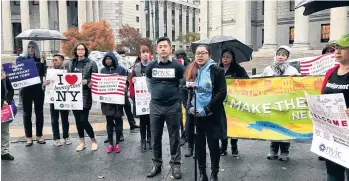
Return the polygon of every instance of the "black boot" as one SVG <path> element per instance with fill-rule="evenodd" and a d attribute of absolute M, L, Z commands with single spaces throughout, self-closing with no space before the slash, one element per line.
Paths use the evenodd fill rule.
<path fill-rule="evenodd" d="M 8 153 L 7 154 L 1 155 L 1 160 L 12 160 L 10 161 L 14 160 L 14 157 Z"/>
<path fill-rule="evenodd" d="M 172 166 L 172 176 L 176 179 L 181 179 L 182 178 L 182 174 L 179 166 Z"/>
<path fill-rule="evenodd" d="M 206 170 L 200 170 L 199 181 L 208 181 L 208 177 L 206 173 Z"/>
<path fill-rule="evenodd" d="M 161 171 L 161 165 L 154 165 L 151 170 L 147 175 L 148 178 L 150 178 L 154 177 L 160 173 Z"/>
<path fill-rule="evenodd" d="M 141 151 L 142 153 L 146 152 L 146 140 L 145 139 L 141 139 L 141 143 L 140 141 L 141 147 Z"/>
<path fill-rule="evenodd" d="M 186 153 L 185 152 L 185 157 L 189 157 L 193 156 L 193 145 L 188 145 L 188 147 Z"/>
<path fill-rule="evenodd" d="M 147 141 L 149 148 L 150 151 L 152 151 L 152 145 L 150 137 Z"/>
<path fill-rule="evenodd" d="M 220 155 L 222 156 L 226 156 L 227 154 L 228 139 L 223 139 L 221 140 Z"/>
<path fill-rule="evenodd" d="M 210 181 L 218 181 L 218 173 L 211 173 Z"/>

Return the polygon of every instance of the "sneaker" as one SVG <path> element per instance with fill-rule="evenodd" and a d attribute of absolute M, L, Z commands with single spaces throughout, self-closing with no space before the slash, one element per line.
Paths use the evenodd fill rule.
<path fill-rule="evenodd" d="M 268 155 L 267 158 L 269 160 L 273 160 L 278 159 L 278 155 L 274 152 L 271 151 Z"/>
<path fill-rule="evenodd" d="M 116 153 L 120 153 L 121 149 L 118 144 L 116 145 L 115 146 L 115 151 Z"/>
<path fill-rule="evenodd" d="M 14 160 L 14 158 L 11 154 L 7 153 L 8 154 L 1 155 L 1 160 L 10 160 L 10 161 Z"/>
<path fill-rule="evenodd" d="M 85 143 L 80 143 L 78 147 L 76 149 L 77 152 L 84 150 L 86 148 Z"/>
<path fill-rule="evenodd" d="M 59 139 L 55 140 L 54 141 L 54 145 L 57 147 L 62 146 L 62 145 Z"/>
<path fill-rule="evenodd" d="M 91 146 L 91 150 L 93 151 L 97 151 L 98 150 L 98 146 L 96 142 L 95 144 L 94 141 Z"/>
<path fill-rule="evenodd" d="M 107 153 L 111 153 L 114 149 L 113 145 L 109 145 L 108 150 L 107 148 Z"/>
<path fill-rule="evenodd" d="M 67 139 L 64 139 L 64 143 L 67 145 L 71 145 L 72 143 L 72 142 L 69 138 L 65 138 Z"/>
<path fill-rule="evenodd" d="M 239 151 L 237 150 L 232 150 L 232 156 L 236 158 L 239 158 Z"/>
<path fill-rule="evenodd" d="M 279 160 L 282 161 L 288 161 L 289 159 L 288 154 L 286 153 L 281 153 L 279 157 Z"/>

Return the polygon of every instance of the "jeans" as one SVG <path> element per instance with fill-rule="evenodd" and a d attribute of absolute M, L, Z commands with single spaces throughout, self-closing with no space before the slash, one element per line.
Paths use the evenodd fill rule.
<path fill-rule="evenodd" d="M 122 131 L 122 117 L 106 116 L 107 124 L 107 131 L 109 143 L 111 145 L 113 145 L 113 134 L 114 128 L 115 126 L 116 138 L 115 144 L 119 144 L 120 140 L 120 138 Z"/>
<path fill-rule="evenodd" d="M 84 138 L 84 130 L 88 134 L 91 139 L 95 138 L 94 131 L 91 125 L 88 120 L 89 113 L 89 109 L 85 109 L 85 108 L 82 110 L 73 110 L 73 112 L 75 119 L 76 125 L 78 132 L 79 138 Z"/>
<path fill-rule="evenodd" d="M 1 155 L 5 155 L 5 154 L 9 153 L 9 127 L 10 123 L 8 122 L 4 122 L 2 123 L 1 124 Z"/>
<path fill-rule="evenodd" d="M 50 105 L 51 123 L 53 135 L 53 140 L 59 140 L 60 138 L 59 121 L 59 113 L 61 116 L 62 125 L 63 133 L 63 139 L 65 139 L 69 137 L 69 123 L 68 119 L 69 115 L 69 111 L 67 110 L 55 110 L 54 108 L 54 104 L 50 104 Z"/>
<path fill-rule="evenodd" d="M 271 142 L 270 149 L 270 151 L 275 152 L 273 153 L 278 154 L 279 149 L 280 147 L 280 152 L 284 154 L 289 154 L 289 152 L 290 142 Z"/>

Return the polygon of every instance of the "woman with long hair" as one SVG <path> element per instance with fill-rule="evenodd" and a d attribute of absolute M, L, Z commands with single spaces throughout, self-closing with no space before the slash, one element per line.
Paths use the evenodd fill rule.
<path fill-rule="evenodd" d="M 76 149 L 76 151 L 81 151 L 86 148 L 85 143 L 84 134 L 84 130 L 88 134 L 91 139 L 92 143 L 91 150 L 96 151 L 98 148 L 93 128 L 92 127 L 88 120 L 90 110 L 92 106 L 92 95 L 90 85 L 91 77 L 92 73 L 98 73 L 98 68 L 95 62 L 88 58 L 89 52 L 87 46 L 83 43 L 78 43 L 73 50 L 74 57 L 69 63 L 67 67 L 67 71 L 71 73 L 82 73 L 83 95 L 83 110 L 73 110 L 73 112 L 75 119 L 77 129 L 80 140 L 80 144 Z"/>
<path fill-rule="evenodd" d="M 145 72 L 146 68 L 150 61 L 149 59 L 150 51 L 148 47 L 143 45 L 141 46 L 140 47 L 140 52 L 136 61 L 133 67 L 131 84 L 133 85 L 136 81 L 136 77 L 141 77 L 145 76 Z M 146 144 L 147 142 L 149 146 L 149 150 L 152 150 L 151 140 L 150 119 L 149 114 L 145 114 L 147 115 L 140 115 L 140 134 L 141 138 L 140 143 L 141 144 L 140 148 L 141 152 L 146 152 Z M 130 93 L 132 99 L 135 100 L 134 95 L 135 95 L 134 91 L 132 94 Z M 133 104 L 136 106 L 138 105 Z"/>
<path fill-rule="evenodd" d="M 195 60 L 190 64 L 185 73 L 185 81 L 194 81 L 195 85 L 194 94 L 191 96 L 192 98 L 187 106 L 187 110 L 190 114 L 190 119 L 194 120 L 194 114 L 197 118 L 197 122 L 195 123 L 197 127 L 196 149 L 200 174 L 200 181 L 204 181 L 208 180 L 206 172 L 206 140 L 207 138 L 208 147 L 210 152 L 211 164 L 211 181 L 217 181 L 218 177 L 220 156 L 219 139 L 226 139 L 227 133 L 227 127 L 226 116 L 223 104 L 227 94 L 227 88 L 225 79 L 224 70 L 216 64 L 211 58 L 211 51 L 209 47 L 205 45 L 201 45 L 196 48 L 195 55 Z M 195 111 L 194 105 L 196 105 L 196 109 Z"/>

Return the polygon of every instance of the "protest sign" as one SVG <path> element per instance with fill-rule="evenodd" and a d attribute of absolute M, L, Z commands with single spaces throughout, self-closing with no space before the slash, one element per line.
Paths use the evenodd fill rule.
<path fill-rule="evenodd" d="M 1 109 L 1 122 L 11 122 L 13 121 L 15 116 L 17 112 L 17 107 L 16 109 L 15 103 L 13 100 L 9 105 L 3 106 Z"/>
<path fill-rule="evenodd" d="M 325 94 L 327 95 L 306 96 L 309 107 L 309 114 L 312 119 L 313 123 L 313 132 L 314 134 L 311 149 L 311 151 L 321 156 L 345 167 L 349 169 L 349 128 L 348 130 L 349 119 L 345 113 L 346 103 L 343 94 Z"/>
<path fill-rule="evenodd" d="M 55 93 L 54 100 L 54 106 L 56 110 L 83 110 L 83 105 L 82 80 L 82 74 L 80 73 L 58 73 L 55 78 L 52 79 L 57 80 L 59 81 L 54 82 L 54 89 Z"/>
<path fill-rule="evenodd" d="M 92 94 L 92 100 L 95 101 L 104 103 L 117 104 L 121 104 L 121 105 L 125 104 L 125 93 L 126 83 L 127 77 L 118 75 L 116 74 L 103 74 L 93 73 L 91 79 L 92 88 L 91 86 Z"/>
<path fill-rule="evenodd" d="M 21 89 L 21 88 L 41 83 L 41 82 L 35 63 L 32 59 L 26 59 L 15 63 L 17 64 L 7 63 L 2 65 L 4 70 L 6 73 L 14 89 Z"/>
<path fill-rule="evenodd" d="M 146 77 L 136 77 L 136 81 L 134 85 L 135 89 L 135 97 L 136 111 L 136 115 L 144 115 L 149 114 L 150 110 L 149 108 L 149 104 L 151 99 L 151 97 L 150 93 L 148 89 Z"/>
<path fill-rule="evenodd" d="M 59 81 L 59 77 L 56 75 L 59 74 L 65 73 L 68 71 L 61 69 L 48 69 L 47 72 L 46 80 L 49 80 L 50 82 L 50 84 L 46 85 L 45 90 L 45 103 L 54 103 L 55 92 L 54 87 L 55 89 L 55 85 L 54 83 Z"/>
<path fill-rule="evenodd" d="M 304 95 L 304 90 L 313 94 L 319 94 L 323 79 L 323 77 L 274 77 L 272 78 L 240 79 L 227 79 L 227 87 L 228 95 L 225 104 L 225 108 L 227 119 L 228 133 L 228 137 L 239 138 L 271 140 L 312 139 L 312 123 L 308 115 Z"/>
<path fill-rule="evenodd" d="M 335 65 L 335 58 L 334 54 L 326 54 L 324 55 L 320 55 L 322 56 L 307 58 L 309 57 L 303 58 L 300 62 L 300 73 L 303 75 L 325 75 L 327 71 Z"/>

